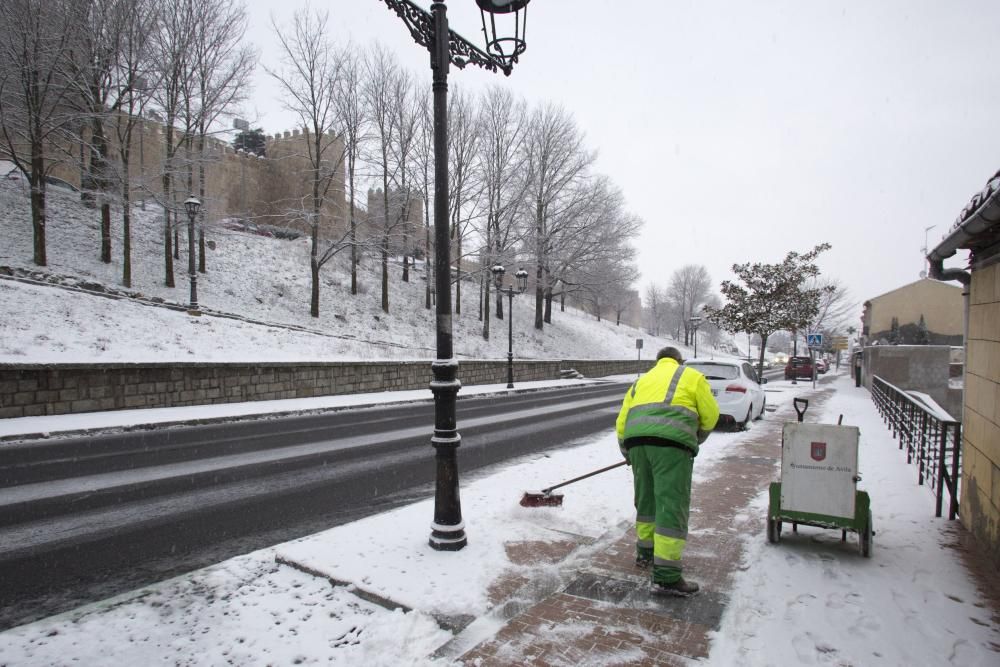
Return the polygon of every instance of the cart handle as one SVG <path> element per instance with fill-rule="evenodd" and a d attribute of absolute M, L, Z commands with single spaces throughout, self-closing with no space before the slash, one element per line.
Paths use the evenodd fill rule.
<path fill-rule="evenodd" d="M 803 422 L 805 413 L 808 407 L 808 400 L 801 398 L 793 398 L 793 406 L 796 412 L 798 418 L 798 422 Z M 800 403 L 802 406 L 801 411 L 799 407 Z"/>

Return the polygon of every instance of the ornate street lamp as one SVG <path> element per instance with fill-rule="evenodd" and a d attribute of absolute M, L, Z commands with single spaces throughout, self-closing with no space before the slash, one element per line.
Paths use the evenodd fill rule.
<path fill-rule="evenodd" d="M 184 206 L 187 213 L 189 222 L 188 229 L 188 255 L 190 290 L 190 299 L 189 314 L 198 314 L 197 285 L 197 277 L 195 261 L 195 246 L 194 242 L 195 220 L 202 205 L 201 201 L 193 196 L 184 201 Z"/>
<path fill-rule="evenodd" d="M 525 36 L 527 7 L 529 0 L 476 0 L 481 12 L 483 32 L 487 42 L 487 52 L 507 64 L 508 68 L 517 62 L 518 57 L 526 48 Z M 498 33 L 497 22 L 499 18 L 502 27 Z"/>
<path fill-rule="evenodd" d="M 460 505 L 457 454 L 461 441 L 456 422 L 456 397 L 461 385 L 457 377 L 457 362 L 453 354 L 448 182 L 447 109 L 447 77 L 450 63 L 462 69 L 468 63 L 509 75 L 518 55 L 524 51 L 523 32 L 524 19 L 519 16 L 530 0 L 476 0 L 484 16 L 490 13 L 490 25 L 495 28 L 494 14 L 512 15 L 520 30 L 510 43 L 503 35 L 488 37 L 494 52 L 484 51 L 449 29 L 445 1 L 434 0 L 430 14 L 409 0 L 381 0 L 403 20 L 415 41 L 429 50 L 431 58 L 433 104 L 434 150 L 434 222 L 436 317 L 436 358 L 432 365 L 433 380 L 430 384 L 435 404 L 435 427 L 431 442 L 436 452 L 436 484 L 434 517 L 429 544 L 436 550 L 461 550 L 467 543 Z"/>
<path fill-rule="evenodd" d="M 508 380 L 507 389 L 514 389 L 513 378 L 512 330 L 513 313 L 512 308 L 512 301 L 515 294 L 520 294 L 524 292 L 527 286 L 528 272 L 521 267 L 515 274 L 517 291 L 513 287 L 503 288 L 503 280 L 506 268 L 498 264 L 491 268 L 498 293 L 508 296 L 508 353 L 507 358 Z"/>
<path fill-rule="evenodd" d="M 698 342 L 697 337 L 697 331 L 699 326 L 702 321 L 702 316 L 693 316 L 689 318 L 689 326 L 693 329 L 694 345 L 694 357 L 697 358 L 697 346 Z"/>

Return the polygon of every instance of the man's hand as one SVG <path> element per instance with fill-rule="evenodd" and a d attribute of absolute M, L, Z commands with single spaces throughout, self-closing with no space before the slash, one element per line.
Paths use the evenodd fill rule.
<path fill-rule="evenodd" d="M 697 432 L 697 441 L 699 445 L 705 442 L 711 433 L 711 431 L 704 431 L 699 429 Z"/>
<path fill-rule="evenodd" d="M 630 467 L 630 463 L 628 455 L 628 451 L 623 444 L 619 443 L 619 448 L 621 453 L 625 460 L 626 465 Z"/>

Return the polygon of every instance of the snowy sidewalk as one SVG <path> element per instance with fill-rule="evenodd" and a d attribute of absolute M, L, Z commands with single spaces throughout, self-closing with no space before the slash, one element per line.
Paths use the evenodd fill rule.
<path fill-rule="evenodd" d="M 770 382 L 767 402 L 779 406 L 748 433 L 714 433 L 696 461 L 691 534 L 684 562 L 691 578 L 702 583 L 703 592 L 688 600 L 663 600 L 647 596 L 646 573 L 634 570 L 630 470 L 622 467 L 567 487 L 563 508 L 520 508 L 521 494 L 614 462 L 620 456 L 611 430 L 573 448 L 535 457 L 462 480 L 462 508 L 470 543 L 462 552 L 435 552 L 427 546 L 432 499 L 235 559 L 175 579 L 0 634 L 0 665 L 175 663 L 179 664 L 554 665 L 687 664 L 692 657 L 710 665 L 880 664 L 885 665 L 995 665 L 1000 657 L 1000 607 L 989 599 L 991 582 L 974 579 L 955 548 L 958 523 L 933 518 L 933 500 L 881 423 L 867 393 L 840 376 L 818 389 Z M 811 396 L 806 421 L 835 422 L 838 414 L 861 429 L 862 487 L 871 492 L 876 534 L 872 559 L 859 556 L 854 535 L 805 527 L 773 546 L 764 539 L 767 482 L 777 480 L 781 422 L 794 419 L 792 396 Z"/>

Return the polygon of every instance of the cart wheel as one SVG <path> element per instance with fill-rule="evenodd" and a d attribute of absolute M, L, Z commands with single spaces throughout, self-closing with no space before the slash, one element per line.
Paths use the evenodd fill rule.
<path fill-rule="evenodd" d="M 772 518 L 768 518 L 767 523 L 767 535 L 769 543 L 778 543 L 780 539 L 781 525 L 781 521 Z"/>
<path fill-rule="evenodd" d="M 870 510 L 865 526 L 859 533 L 859 551 L 863 557 L 868 558 L 871 556 L 873 534 L 872 527 L 872 518 Z"/>

